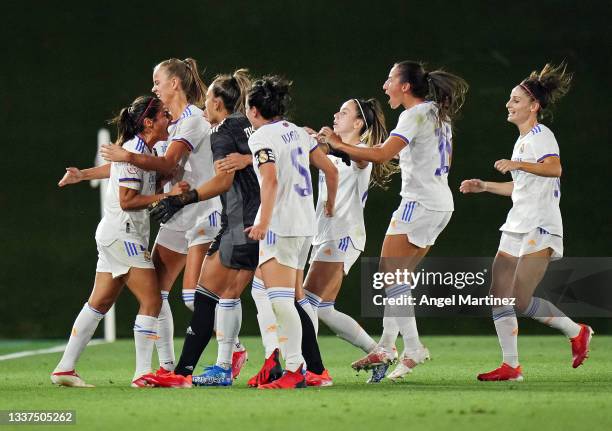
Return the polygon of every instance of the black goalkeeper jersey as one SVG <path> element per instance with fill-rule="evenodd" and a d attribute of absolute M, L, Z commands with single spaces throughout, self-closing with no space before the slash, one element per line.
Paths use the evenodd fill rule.
<path fill-rule="evenodd" d="M 226 192 L 220 195 L 223 207 L 221 216 L 222 222 L 222 230 L 239 236 L 246 227 L 252 226 L 260 204 L 260 187 L 253 166 L 249 165 L 245 168 L 234 173 L 234 179 L 230 189 Z M 248 144 L 248 138 L 253 133 L 253 129 L 248 119 L 241 113 L 233 113 L 212 130 L 211 143 L 214 161 L 222 159 L 231 153 L 251 154 Z"/>

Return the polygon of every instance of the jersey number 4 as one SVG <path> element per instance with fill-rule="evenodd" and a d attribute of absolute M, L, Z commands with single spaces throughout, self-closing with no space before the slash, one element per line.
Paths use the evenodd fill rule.
<path fill-rule="evenodd" d="M 305 187 L 302 187 L 298 184 L 294 184 L 294 189 L 300 196 L 305 197 L 311 195 L 313 191 L 312 183 L 309 169 L 299 163 L 298 157 L 303 154 L 302 148 L 298 147 L 291 150 L 291 156 L 292 164 L 298 171 L 300 175 L 304 177 L 305 183 Z"/>

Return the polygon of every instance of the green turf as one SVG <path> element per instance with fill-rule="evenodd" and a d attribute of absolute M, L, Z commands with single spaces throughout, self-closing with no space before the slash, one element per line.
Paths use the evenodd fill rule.
<path fill-rule="evenodd" d="M 249 348 L 251 358 L 233 388 L 156 389 L 131 389 L 129 385 L 133 370 L 133 342 L 124 340 L 108 345 L 90 346 L 82 357 L 78 370 L 87 381 L 96 385 L 95 389 L 56 388 L 50 384 L 48 376 L 61 354 L 49 354 L 0 362 L 0 409 L 73 409 L 77 411 L 77 426 L 69 429 L 164 430 L 215 430 L 272 429 L 282 427 L 293 430 L 357 429 L 470 430 L 612 430 L 612 373 L 609 366 L 612 353 L 612 337 L 595 336 L 590 357 L 582 368 L 571 369 L 569 345 L 562 336 L 522 336 L 519 341 L 525 381 L 521 383 L 498 382 L 492 383 L 477 382 L 474 375 L 498 365 L 500 357 L 496 338 L 490 337 L 423 337 L 432 354 L 433 360 L 420 367 L 403 383 L 384 382 L 374 386 L 363 384 L 367 374 L 356 375 L 347 364 L 361 355 L 360 351 L 336 338 L 322 337 L 320 342 L 326 365 L 334 378 L 334 387 L 320 389 L 312 388 L 293 391 L 263 391 L 245 388 L 246 378 L 255 372 L 263 361 L 259 340 L 251 337 L 242 339 Z M 213 341 L 201 364 L 210 363 L 214 358 L 216 345 Z M 18 426 L 22 431 L 30 427 Z"/>
<path fill-rule="evenodd" d="M 31 350 L 44 349 L 53 347 L 58 346 L 66 342 L 59 340 L 12 340 L 0 339 L 0 356 L 7 354 Z"/>

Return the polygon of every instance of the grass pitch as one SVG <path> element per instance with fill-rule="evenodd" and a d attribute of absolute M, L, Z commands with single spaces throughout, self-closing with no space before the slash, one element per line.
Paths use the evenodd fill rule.
<path fill-rule="evenodd" d="M 378 385 L 365 385 L 366 373 L 356 374 L 348 365 L 363 354 L 359 350 L 334 337 L 321 337 L 320 342 L 325 364 L 334 378 L 334 387 L 289 391 L 262 391 L 246 387 L 246 380 L 259 369 L 264 357 L 259 338 L 246 337 L 241 341 L 248 346 L 250 359 L 232 388 L 158 389 L 133 389 L 129 387 L 134 361 L 132 340 L 87 347 L 77 370 L 86 381 L 97 386 L 93 389 L 57 388 L 50 383 L 49 374 L 62 354 L 54 353 L 0 362 L 0 409 L 77 410 L 77 424 L 60 426 L 62 428 L 96 430 L 219 430 L 284 429 L 298 430 L 355 429 L 474 430 L 612 430 L 612 372 L 610 368 L 612 353 L 612 337 L 594 336 L 590 357 L 582 367 L 572 370 L 569 343 L 561 336 L 522 336 L 519 340 L 525 382 L 476 382 L 476 374 L 499 366 L 500 359 L 499 348 L 495 337 L 441 337 L 422 337 L 432 354 L 432 360 L 420 366 L 400 384 L 386 381 Z M 216 342 L 212 340 L 200 365 L 212 364 L 216 356 Z M 14 343 L 0 343 L 0 355 L 23 346 Z M 11 426 L 0 425 L 1 429 L 43 429 L 39 426 Z M 182 343 L 180 339 L 175 345 L 179 354 Z M 37 348 L 36 343 L 28 343 L 26 348 Z M 39 347 L 44 348 L 53 343 L 43 342 Z"/>

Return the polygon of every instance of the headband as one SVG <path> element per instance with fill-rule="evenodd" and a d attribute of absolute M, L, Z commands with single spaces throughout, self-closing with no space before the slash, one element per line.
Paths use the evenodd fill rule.
<path fill-rule="evenodd" d="M 143 118 L 144 118 L 151 107 L 153 102 L 156 98 L 154 97 L 152 97 L 146 108 L 143 112 L 138 119 L 136 123 L 136 126 L 138 126 Z"/>
<path fill-rule="evenodd" d="M 362 115 L 362 117 L 364 121 L 366 128 L 366 130 L 369 129 L 369 126 L 365 115 L 361 105 L 358 99 L 353 99 L 357 104 Z"/>

